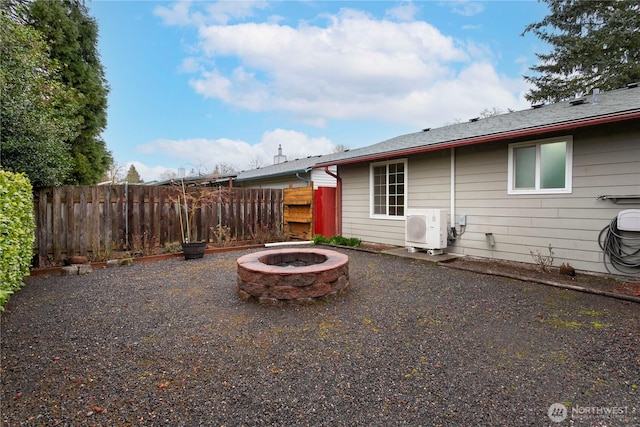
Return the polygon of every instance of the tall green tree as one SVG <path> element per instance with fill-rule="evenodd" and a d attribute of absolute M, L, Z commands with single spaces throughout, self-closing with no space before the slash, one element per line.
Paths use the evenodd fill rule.
<path fill-rule="evenodd" d="M 97 50 L 98 28 L 96 21 L 90 16 L 82 0 L 35 0 L 29 4 L 28 18 L 31 26 L 42 33 L 50 48 L 50 54 L 62 67 L 62 82 L 76 92 L 81 106 L 80 113 L 80 121 L 77 130 L 78 135 L 69 141 L 72 158 L 72 172 L 67 180 L 68 184 L 96 184 L 108 169 L 113 159 L 100 135 L 107 124 L 107 100 L 108 88 Z"/>
<path fill-rule="evenodd" d="M 529 69 L 537 74 L 523 77 L 536 86 L 525 97 L 531 102 L 555 102 L 568 99 L 589 92 L 595 88 L 606 90 L 617 89 L 631 83 L 640 81 L 640 6 L 637 1 L 621 0 L 542 0 L 549 5 L 550 13 L 541 21 L 527 26 L 523 33 L 531 32 L 553 47 L 551 52 L 536 54 L 541 63 Z"/>
<path fill-rule="evenodd" d="M 129 183 L 136 184 L 142 183 L 144 182 L 141 178 L 138 172 L 133 164 L 132 164 L 129 169 L 127 174 L 125 178 L 125 181 Z"/>
<path fill-rule="evenodd" d="M 60 185 L 65 181 L 71 169 L 71 158 L 68 145 L 64 142 L 77 136 L 79 106 L 75 92 L 63 84 L 58 64 L 49 57 L 47 45 L 38 32 L 25 24 L 22 19 L 26 10 L 21 4 L 2 1 L 0 6 L 0 166 L 5 170 L 26 174 L 34 187 Z"/>

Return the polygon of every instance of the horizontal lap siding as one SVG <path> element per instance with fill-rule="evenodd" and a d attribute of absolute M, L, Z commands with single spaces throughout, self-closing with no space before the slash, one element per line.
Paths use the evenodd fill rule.
<path fill-rule="evenodd" d="M 398 235 L 404 236 L 404 221 L 372 219 L 369 216 L 369 165 L 357 165 L 356 166 L 340 167 L 339 172 L 343 182 L 342 191 L 342 235 L 346 237 L 356 237 L 364 241 L 398 245 Z"/>
<path fill-rule="evenodd" d="M 640 203 L 622 205 L 596 199 L 601 195 L 640 195 L 640 125 L 618 125 L 580 132 L 573 135 L 572 193 L 559 195 L 507 195 L 508 143 L 496 143 L 456 148 L 455 223 L 459 231 L 458 215 L 466 215 L 467 224 L 465 232 L 447 251 L 467 255 L 534 263 L 531 253 L 548 254 L 547 247 L 551 245 L 555 254 L 555 266 L 566 261 L 579 270 L 606 272 L 603 262 L 603 254 L 598 243 L 598 234 L 623 209 L 640 208 Z M 403 246 L 405 221 L 369 219 L 369 165 L 352 165 L 339 168 L 343 183 L 343 235 L 368 241 Z M 409 157 L 408 164 L 409 192 L 408 207 L 450 209 L 450 149 Z M 495 245 L 492 249 L 488 244 L 484 233 L 493 233 Z"/>
<path fill-rule="evenodd" d="M 442 151 L 415 156 L 409 159 L 408 170 L 409 187 L 408 208 L 450 209 L 450 153 L 448 149 Z M 401 240 L 404 246 L 404 233 Z"/>
<path fill-rule="evenodd" d="M 313 169 L 311 172 L 311 177 L 314 184 L 314 188 L 316 189 L 319 187 L 336 187 L 336 178 L 328 174 L 322 169 Z M 328 168 L 331 173 L 335 174 L 337 169 L 334 165 Z"/>
<path fill-rule="evenodd" d="M 388 219 L 370 218 L 370 202 L 369 165 L 340 167 L 339 173 L 343 181 L 342 194 L 343 211 L 342 234 L 347 237 L 357 237 L 364 241 L 404 246 L 404 239 L 405 223 L 404 219 Z M 450 158 L 448 152 L 428 156 L 424 155 L 409 159 L 407 176 L 409 181 L 408 190 L 408 208 L 432 208 L 449 209 L 450 181 Z"/>
<path fill-rule="evenodd" d="M 547 246 L 552 245 L 555 257 L 555 266 L 566 261 L 579 270 L 606 272 L 603 263 L 603 254 L 598 243 L 598 234 L 620 210 L 639 207 L 639 205 L 619 205 L 596 199 L 601 194 L 640 194 L 640 141 L 637 129 L 626 132 L 611 139 L 609 131 L 583 133 L 574 135 L 573 156 L 573 194 L 559 195 L 507 195 L 507 144 L 493 146 L 488 148 L 472 147 L 458 149 L 456 159 L 456 215 L 467 214 L 467 229 L 450 250 L 462 254 L 527 262 L 534 262 L 530 252 L 548 254 Z M 487 243 L 485 233 L 493 233 L 496 244 L 492 249 Z"/>

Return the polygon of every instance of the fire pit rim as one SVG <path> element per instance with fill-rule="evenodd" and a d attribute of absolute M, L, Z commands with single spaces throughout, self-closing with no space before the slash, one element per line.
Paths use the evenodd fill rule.
<path fill-rule="evenodd" d="M 335 251 L 323 249 L 309 248 L 285 248 L 281 249 L 274 249 L 263 251 L 259 251 L 245 255 L 237 259 L 237 265 L 249 270 L 262 273 L 279 274 L 303 274 L 309 272 L 321 272 L 333 269 L 337 266 L 348 262 L 348 256 Z M 306 266 L 299 266 L 295 267 L 271 265 L 263 263 L 260 259 L 266 256 L 278 254 L 279 253 L 313 253 L 325 256 L 327 261 Z"/>

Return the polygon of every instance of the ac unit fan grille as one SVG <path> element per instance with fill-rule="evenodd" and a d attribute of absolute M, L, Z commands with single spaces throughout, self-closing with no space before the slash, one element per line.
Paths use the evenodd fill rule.
<path fill-rule="evenodd" d="M 411 242 L 426 243 L 426 220 L 425 216 L 421 215 L 416 215 L 407 217 L 406 221 L 406 240 Z"/>

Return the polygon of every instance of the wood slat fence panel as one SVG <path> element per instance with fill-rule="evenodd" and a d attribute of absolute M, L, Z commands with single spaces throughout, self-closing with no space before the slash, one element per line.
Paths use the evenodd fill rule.
<path fill-rule="evenodd" d="M 313 183 L 306 187 L 288 188 L 284 189 L 283 210 L 284 233 L 287 238 L 306 240 L 312 240 L 314 232 L 313 228 L 314 224 L 314 208 Z"/>
<path fill-rule="evenodd" d="M 184 200 L 180 187 L 135 185 L 108 185 L 104 186 L 76 186 L 50 187 L 39 190 L 34 199 L 34 210 L 36 217 L 36 239 L 34 251 L 43 266 L 47 259 L 58 262 L 72 255 L 83 255 L 94 259 L 107 256 L 114 251 L 144 251 L 182 241 L 181 220 L 185 223 Z M 197 188 L 187 187 L 187 207 L 192 211 L 193 241 L 203 240 L 214 244 L 232 240 L 248 240 L 257 238 L 260 233 L 281 234 L 283 227 L 283 189 L 258 189 L 201 187 Z M 201 204 L 193 205 L 194 200 L 201 200 Z M 178 196 L 182 209 L 178 210 Z"/>

